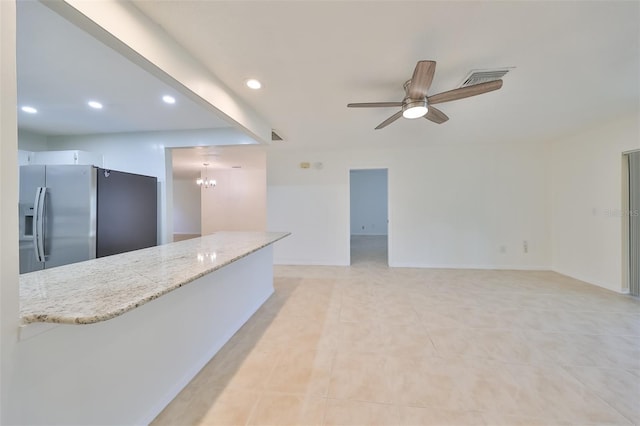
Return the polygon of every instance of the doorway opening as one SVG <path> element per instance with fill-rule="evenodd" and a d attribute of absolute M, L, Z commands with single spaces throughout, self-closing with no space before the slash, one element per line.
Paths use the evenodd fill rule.
<path fill-rule="evenodd" d="M 388 200 L 388 169 L 359 169 L 350 171 L 350 257 L 352 266 L 388 266 L 388 239 L 389 235 Z"/>

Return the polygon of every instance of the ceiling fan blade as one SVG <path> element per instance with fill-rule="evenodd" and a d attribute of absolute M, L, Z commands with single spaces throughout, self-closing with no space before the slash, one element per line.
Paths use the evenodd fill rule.
<path fill-rule="evenodd" d="M 427 114 L 423 117 L 435 123 L 440 124 L 441 124 L 449 120 L 449 117 L 443 113 L 443 112 L 436 108 L 432 106 L 430 106 L 429 105 Z"/>
<path fill-rule="evenodd" d="M 421 99 L 425 97 L 431 85 L 435 71 L 436 63 L 435 61 L 419 61 L 416 66 L 407 91 L 408 96 L 412 99 Z"/>
<path fill-rule="evenodd" d="M 373 102 L 371 103 L 350 103 L 346 106 L 349 107 L 356 107 L 360 108 L 362 107 L 366 108 L 373 107 L 398 107 L 402 106 L 402 102 Z"/>
<path fill-rule="evenodd" d="M 427 97 L 428 105 L 452 101 L 485 93 L 500 89 L 503 83 L 502 80 L 497 80 L 451 90 Z"/>
<path fill-rule="evenodd" d="M 381 123 L 376 127 L 375 128 L 376 130 L 381 129 L 385 127 L 398 119 L 402 116 L 402 110 L 401 110 L 396 113 Z"/>

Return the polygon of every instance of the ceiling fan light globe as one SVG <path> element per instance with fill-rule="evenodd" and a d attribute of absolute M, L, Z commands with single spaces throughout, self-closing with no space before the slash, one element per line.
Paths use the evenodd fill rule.
<path fill-rule="evenodd" d="M 420 118 L 427 114 L 428 110 L 427 106 L 422 104 L 414 105 L 410 104 L 405 108 L 403 110 L 403 117 L 409 119 L 413 119 Z"/>

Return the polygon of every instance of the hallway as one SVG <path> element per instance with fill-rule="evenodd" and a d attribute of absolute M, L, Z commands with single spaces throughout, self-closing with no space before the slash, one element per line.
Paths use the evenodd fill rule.
<path fill-rule="evenodd" d="M 351 266 L 358 267 L 383 266 L 388 266 L 388 236 L 384 235 L 378 236 L 351 235 Z"/>

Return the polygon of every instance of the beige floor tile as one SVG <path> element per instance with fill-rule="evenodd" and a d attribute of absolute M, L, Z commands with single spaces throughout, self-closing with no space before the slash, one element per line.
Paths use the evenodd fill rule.
<path fill-rule="evenodd" d="M 309 319 L 322 320 L 328 316 L 339 314 L 339 304 L 333 302 L 334 294 L 334 280 L 305 280 L 303 279 L 295 290 L 293 291 L 282 305 L 280 311 L 280 315 L 289 316 L 305 317 Z"/>
<path fill-rule="evenodd" d="M 522 330 L 526 330 L 546 332 L 557 332 L 560 326 L 557 324 L 563 320 L 562 316 L 559 312 L 551 310 L 537 310 L 519 309 L 511 313 L 514 314 L 510 317 L 510 321 L 513 327 Z"/>
<path fill-rule="evenodd" d="M 447 314 L 466 327 L 474 329 L 496 329 L 509 328 L 504 318 L 499 310 L 493 309 L 487 309 L 486 307 L 482 306 L 465 309 L 455 309 L 455 304 L 447 306 L 449 307 L 449 313 Z"/>
<path fill-rule="evenodd" d="M 173 426 L 178 425 L 185 426 L 200 425 L 202 421 L 211 407 L 212 402 L 205 397 L 199 397 L 198 392 L 187 387 L 157 416 L 151 424 L 153 426 Z"/>
<path fill-rule="evenodd" d="M 350 322 L 340 322 L 338 325 L 338 340 L 336 349 L 341 352 L 376 353 L 381 352 L 385 341 L 382 334 L 380 325 L 376 322 L 359 322 L 354 323 Z"/>
<path fill-rule="evenodd" d="M 338 400 L 328 399 L 324 420 L 324 426 L 365 426 L 372 425 L 386 426 L 399 424 L 399 410 L 397 406 L 364 402 L 358 401 Z"/>
<path fill-rule="evenodd" d="M 311 350 L 316 347 L 324 331 L 324 322 L 311 319 L 303 319 L 299 317 L 277 317 L 260 336 L 254 347 L 259 350 L 267 352 L 279 352 L 284 349 L 293 348 L 305 348 L 305 350 Z"/>
<path fill-rule="evenodd" d="M 620 369 L 607 369 L 592 367 L 563 367 L 569 374 L 580 382 L 588 389 L 616 409 L 629 420 L 635 424 L 640 424 L 640 370 L 635 371 L 631 371 Z"/>
<path fill-rule="evenodd" d="M 380 318 L 380 307 L 373 303 L 365 303 L 361 302 L 357 303 L 342 303 L 340 311 L 340 321 L 354 323 L 368 323 L 372 324 L 378 322 Z"/>
<path fill-rule="evenodd" d="M 215 426 L 238 425 L 242 425 L 246 424 L 252 411 L 258 400 L 259 395 L 257 392 L 231 389 L 226 389 L 216 398 L 211 398 L 211 404 L 205 415 L 200 421 L 199 425 Z"/>
<path fill-rule="evenodd" d="M 627 313 L 608 312 L 604 313 L 600 313 L 597 317 L 598 324 L 601 326 L 602 334 L 615 335 L 619 336 L 640 337 L 640 313 L 631 314 Z"/>
<path fill-rule="evenodd" d="M 518 411 L 516 396 L 520 386 L 517 378 L 512 375 L 509 370 L 505 369 L 503 363 L 491 361 L 482 361 L 471 358 L 464 358 L 465 363 L 461 377 L 466 378 L 458 383 L 455 396 L 456 405 L 452 405 L 452 408 L 461 409 L 465 407 L 472 410 L 487 411 L 495 410 Z"/>
<path fill-rule="evenodd" d="M 380 337 L 382 341 L 380 352 L 390 355 L 405 357 L 409 357 L 432 356 L 436 355 L 436 350 L 428 332 L 423 328 L 414 324 L 410 326 L 396 325 L 382 322 L 379 327 Z"/>
<path fill-rule="evenodd" d="M 408 358 L 399 358 L 394 360 L 392 365 L 395 390 L 393 402 L 404 405 L 427 407 L 441 407 L 451 409 L 468 409 L 468 407 L 460 407 L 457 401 L 456 393 L 460 384 L 459 377 L 463 371 L 461 366 L 452 364 L 440 358 L 431 358 L 421 357 L 412 359 Z"/>
<path fill-rule="evenodd" d="M 490 360 L 508 363 L 537 364 L 535 365 L 553 363 L 552 358 L 533 342 L 527 339 L 525 334 L 517 330 L 491 329 L 483 329 L 481 330 L 473 330 L 473 340 L 485 355 Z"/>
<path fill-rule="evenodd" d="M 482 342 L 477 339 L 477 332 L 471 329 L 458 327 L 452 328 L 437 328 L 429 328 L 428 333 L 438 355 L 445 358 L 452 357 L 457 357 L 462 355 L 488 359 L 489 356 Z"/>
<path fill-rule="evenodd" d="M 399 380 L 395 402 L 402 405 L 429 407 L 437 407 L 449 410 L 460 411 L 477 410 L 488 410 L 498 407 L 502 409 L 517 409 L 514 395 L 517 390 L 517 384 L 509 372 L 504 370 L 501 364 L 485 361 L 475 358 L 452 358 L 448 359 L 433 357 L 427 357 L 418 359 L 398 359 L 394 360 L 395 377 Z"/>
<path fill-rule="evenodd" d="M 517 405 L 517 412 L 508 409 L 504 412 L 508 414 L 536 418 L 545 418 L 573 422 L 580 424 L 609 424 L 626 425 L 631 424 L 629 420 L 570 375 L 561 367 L 549 366 L 538 367 L 505 365 L 505 369 L 509 371 L 518 381 L 518 387 L 515 397 Z"/>
<path fill-rule="evenodd" d="M 619 336 L 600 335 L 598 336 L 589 336 L 582 341 L 580 347 L 591 353 L 591 359 L 594 366 L 599 366 L 607 368 L 620 368 L 634 370 L 640 370 L 640 339 L 635 337 Z"/>
<path fill-rule="evenodd" d="M 453 304 L 446 303 L 448 304 L 442 304 L 436 307 L 430 307 L 429 309 L 417 310 L 417 314 L 423 326 L 429 331 L 433 329 L 450 328 L 467 328 L 468 324 L 460 318 L 454 313 L 458 308 Z"/>
<path fill-rule="evenodd" d="M 325 399 L 323 398 L 295 395 L 264 393 L 260 397 L 256 406 L 253 411 L 247 425 L 268 425 L 275 426 L 298 425 L 322 425 L 325 408 Z"/>
<path fill-rule="evenodd" d="M 403 406 L 399 408 L 399 418 L 397 424 L 408 426 L 442 426 L 453 425 L 476 426 L 485 425 L 483 418 L 479 412 L 445 410 L 440 408 L 432 407 L 427 408 L 419 407 L 409 407 Z"/>
<path fill-rule="evenodd" d="M 383 355 L 359 353 L 346 353 L 338 352 L 334 360 L 328 394 L 330 398 L 347 399 L 384 403 L 392 403 L 396 396 L 396 390 L 393 386 L 396 382 L 395 373 L 392 368 L 388 357 Z"/>
<path fill-rule="evenodd" d="M 496 412 L 480 413 L 485 424 L 489 426 L 575 426 L 576 424 L 571 422 L 554 419 L 544 419 L 527 417 L 517 416 Z"/>
<path fill-rule="evenodd" d="M 222 387 L 236 389 L 246 389 L 250 390 L 263 389 L 278 359 L 278 354 L 273 352 L 267 352 L 253 351 L 244 357 L 232 357 L 233 353 L 228 357 L 222 360 L 218 363 L 214 363 L 207 369 L 209 377 L 208 384 L 214 387 Z"/>
<path fill-rule="evenodd" d="M 636 339 L 632 338 L 617 336 L 559 333 L 526 332 L 527 338 L 547 355 L 551 359 L 560 365 L 573 366 L 595 366 L 607 368 L 640 369 L 640 345 Z"/>
<path fill-rule="evenodd" d="M 333 351 L 309 351 L 305 352 L 295 351 L 284 351 L 279 358 L 275 367 L 266 385 L 266 390 L 281 392 L 313 395 L 320 396 L 326 396 L 328 391 L 332 364 L 334 355 Z"/>

